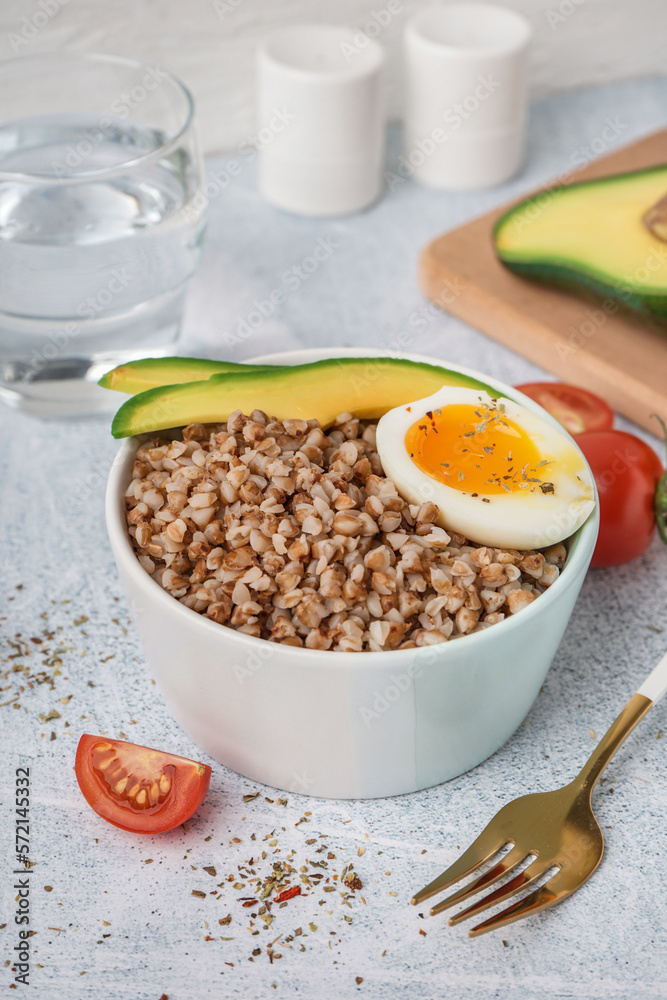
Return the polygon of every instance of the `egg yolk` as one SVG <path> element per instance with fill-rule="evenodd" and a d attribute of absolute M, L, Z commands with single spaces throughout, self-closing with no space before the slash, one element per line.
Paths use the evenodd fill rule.
<path fill-rule="evenodd" d="M 502 404 L 495 406 L 456 403 L 429 411 L 407 429 L 405 445 L 412 460 L 419 469 L 430 477 L 455 489 L 473 495 L 493 495 L 540 490 L 544 493 L 553 492 L 553 486 L 549 481 L 549 461 L 545 459 L 524 429 L 504 414 Z"/>

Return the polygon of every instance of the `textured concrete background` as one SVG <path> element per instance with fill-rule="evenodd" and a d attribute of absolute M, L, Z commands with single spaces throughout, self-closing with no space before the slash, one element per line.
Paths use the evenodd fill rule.
<path fill-rule="evenodd" d="M 607 846 L 601 869 L 575 897 L 549 912 L 477 940 L 407 905 L 412 893 L 449 864 L 504 802 L 528 790 L 547 790 L 570 779 L 666 646 L 667 554 L 657 540 L 642 558 L 622 568 L 590 572 L 559 653 L 531 713 L 507 745 L 468 775 L 421 793 L 381 801 L 337 802 L 290 794 L 281 806 L 276 791 L 248 781 L 214 763 L 209 798 L 187 829 L 144 839 L 118 830 L 98 819 L 81 798 L 72 769 L 79 734 L 104 732 L 192 756 L 200 753 L 174 723 L 153 686 L 109 552 L 103 517 L 104 478 L 116 449 L 105 423 L 43 424 L 2 408 L 0 626 L 0 983 L 10 986 L 14 943 L 14 773 L 25 765 L 32 773 L 31 846 L 32 977 L 26 995 L 42 1000 L 226 1000 L 270 997 L 483 1000 L 664 1000 L 667 977 L 667 937 L 664 832 L 667 821 L 667 704 L 657 706 L 615 758 L 593 798 Z M 211 225 L 203 264 L 191 286 L 183 350 L 240 358 L 271 349 L 338 344 L 391 345 L 408 332 L 410 348 L 491 372 L 513 383 L 541 374 L 532 364 L 423 302 L 414 282 L 417 252 L 433 235 L 567 169 L 599 137 L 609 117 L 625 124 L 619 143 L 667 123 L 667 83 L 654 80 L 554 97 L 533 107 L 529 167 L 517 180 L 497 191 L 457 196 L 434 193 L 407 181 L 362 216 L 330 222 L 295 219 L 266 207 L 256 193 L 251 163 L 211 203 Z M 233 885 L 240 865 L 263 849 L 268 856 L 254 865 L 261 878 L 292 849 L 295 867 L 324 858 L 334 873 L 352 860 L 363 885 L 347 908 L 339 895 L 318 889 L 275 910 L 273 928 L 256 933 Z M 340 246 L 250 337 L 238 339 L 239 323 L 282 282 L 281 276 L 330 234 Z M 273 725 L 295 725 L 287 690 Z M 229 161 L 209 164 L 218 177 Z M 272 964 L 266 946 L 276 940 Z"/>
<path fill-rule="evenodd" d="M 263 35 L 284 25 L 315 21 L 353 25 L 377 37 L 388 49 L 388 110 L 392 119 L 401 115 L 402 101 L 401 37 L 407 18 L 432 0 L 405 0 L 391 7 L 397 14 L 388 14 L 386 0 L 190 0 L 185 4 L 181 0 L 2 0 L 0 7 L 0 57 L 66 48 L 102 51 L 140 58 L 174 71 L 193 89 L 197 102 L 200 130 L 206 153 L 236 148 L 253 130 L 253 60 L 256 44 Z M 587 84 L 662 73 L 666 58 L 667 6 L 663 0 L 504 0 L 504 5 L 523 13 L 533 25 L 535 38 L 531 56 L 531 88 L 534 97 Z M 377 24 L 387 25 L 376 35 Z"/>

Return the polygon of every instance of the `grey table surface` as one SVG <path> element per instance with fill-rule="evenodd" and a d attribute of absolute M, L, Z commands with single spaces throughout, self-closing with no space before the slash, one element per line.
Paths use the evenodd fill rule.
<path fill-rule="evenodd" d="M 259 786 L 215 763 L 208 800 L 186 827 L 158 837 L 134 837 L 102 822 L 84 803 L 73 776 L 74 751 L 81 731 L 103 732 L 192 756 L 202 755 L 172 720 L 151 679 L 111 557 L 103 517 L 104 479 L 116 449 L 105 420 L 74 423 L 41 422 L 3 408 L 0 490 L 2 508 L 0 714 L 0 969 L 5 990 L 12 984 L 16 941 L 14 780 L 17 767 L 30 767 L 32 787 L 30 826 L 32 965 L 28 994 L 47 1000 L 144 1000 L 291 996 L 489 998 L 667 998 L 667 939 L 664 831 L 667 820 L 666 706 L 657 707 L 616 757 L 595 794 L 595 808 L 607 842 L 599 873 L 574 897 L 559 908 L 477 940 L 407 905 L 411 893 L 450 863 L 503 803 L 528 789 L 550 789 L 568 780 L 667 645 L 667 556 L 657 539 L 645 555 L 624 567 L 590 572 L 543 690 L 521 728 L 500 751 L 469 774 L 421 793 L 377 801 L 324 801 L 290 793 L 282 804 L 275 789 Z M 509 184 L 490 191 L 457 195 L 434 192 L 402 179 L 370 211 L 340 220 L 304 220 L 271 209 L 256 194 L 254 164 L 239 154 L 211 162 L 211 219 L 202 266 L 190 286 L 181 352 L 239 359 L 270 350 L 329 345 L 401 346 L 482 369 L 512 384 L 542 375 L 534 365 L 425 303 L 415 281 L 417 253 L 430 238 L 600 153 L 667 124 L 667 80 L 648 80 L 553 97 L 532 107 L 527 168 Z M 272 842 L 258 874 L 291 850 L 298 865 L 333 853 L 332 872 L 353 861 L 363 885 L 347 907 L 337 893 L 314 892 L 275 909 L 273 925 L 254 934 L 230 877 L 258 848 Z M 321 240 L 331 251 L 305 281 L 286 280 Z M 285 292 L 284 302 L 257 326 L 250 316 L 275 288 Z M 392 133 L 388 168 L 397 176 L 398 141 Z M 241 168 L 224 186 L 231 160 Z M 282 710 L 291 725 L 288 695 Z"/>

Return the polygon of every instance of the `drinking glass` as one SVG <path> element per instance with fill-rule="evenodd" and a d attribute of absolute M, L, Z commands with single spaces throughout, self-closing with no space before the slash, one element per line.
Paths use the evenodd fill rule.
<path fill-rule="evenodd" d="M 186 284 L 199 262 L 207 202 L 201 192 L 202 169 L 195 130 L 193 99 L 181 82 L 161 67 L 105 54 L 52 53 L 11 59 L 0 63 L 0 399 L 41 417 L 80 417 L 113 408 L 119 400 L 95 384 L 104 372 L 128 359 L 171 354 L 179 334 Z"/>

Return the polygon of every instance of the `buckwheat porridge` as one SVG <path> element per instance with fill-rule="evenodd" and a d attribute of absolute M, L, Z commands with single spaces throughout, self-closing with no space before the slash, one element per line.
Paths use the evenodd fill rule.
<path fill-rule="evenodd" d="M 224 425 L 191 424 L 174 440 L 155 439 L 139 446 L 126 496 L 128 529 L 140 563 L 158 584 L 181 603 L 221 625 L 281 644 L 347 652 L 404 649 L 440 643 L 489 627 L 524 609 L 555 581 L 567 555 L 562 543 L 538 552 L 480 546 L 435 524 L 439 510 L 430 501 L 418 506 L 406 503 L 384 473 L 375 445 L 376 422 L 365 422 L 343 413 L 327 432 L 314 420 L 275 420 L 256 409 L 249 417 L 235 411 Z"/>

